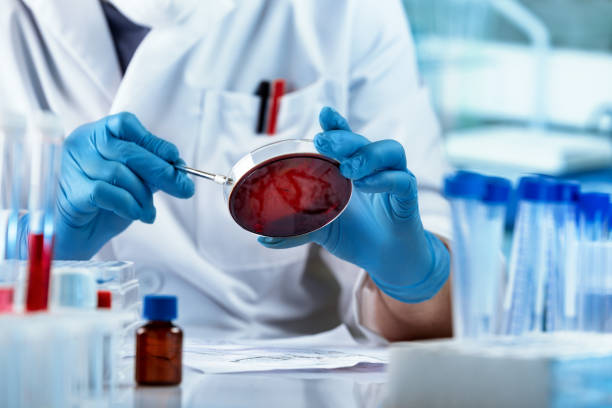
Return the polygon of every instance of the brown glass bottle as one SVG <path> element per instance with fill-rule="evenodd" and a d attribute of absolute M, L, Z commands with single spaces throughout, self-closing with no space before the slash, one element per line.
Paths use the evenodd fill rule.
<path fill-rule="evenodd" d="M 180 384 L 182 377 L 182 352 L 183 334 L 182 330 L 171 322 L 176 316 L 176 297 L 170 296 L 149 295 L 144 298 L 144 317 L 150 320 L 147 324 L 139 328 L 136 333 L 135 379 L 138 385 L 175 385 Z"/>

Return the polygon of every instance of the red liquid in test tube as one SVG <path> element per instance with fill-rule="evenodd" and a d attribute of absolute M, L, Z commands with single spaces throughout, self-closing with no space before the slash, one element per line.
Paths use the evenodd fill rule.
<path fill-rule="evenodd" d="M 0 313 L 10 313 L 13 311 L 14 293 L 14 287 L 6 287 L 0 286 Z"/>
<path fill-rule="evenodd" d="M 30 234 L 29 239 L 29 273 L 25 307 L 27 312 L 41 311 L 46 310 L 48 305 L 50 273 L 53 249 L 53 240 L 51 239 L 49 243 L 45 243 L 44 234 Z"/>
<path fill-rule="evenodd" d="M 39 112 L 34 118 L 30 139 L 31 145 L 31 161 L 29 203 L 28 207 L 29 219 L 28 253 L 29 257 L 27 288 L 25 296 L 25 311 L 30 312 L 44 311 L 48 309 L 50 275 L 53 256 L 54 236 L 54 220 L 56 200 L 56 192 L 60 167 L 63 138 L 63 130 L 59 118 L 50 112 Z"/>

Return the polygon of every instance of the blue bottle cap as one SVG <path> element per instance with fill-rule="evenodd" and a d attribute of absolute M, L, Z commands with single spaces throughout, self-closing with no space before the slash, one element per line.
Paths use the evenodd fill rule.
<path fill-rule="evenodd" d="M 510 181 L 504 178 L 498 177 L 487 177 L 486 180 L 485 193 L 483 199 L 483 201 L 490 203 L 505 203 L 508 201 L 512 187 Z"/>
<path fill-rule="evenodd" d="M 60 307 L 64 307 L 86 309 L 95 309 L 97 302 L 97 290 L 95 280 L 90 271 L 86 269 L 65 267 L 67 268 L 55 268 L 53 272 L 52 281 L 52 299 L 54 304 Z"/>
<path fill-rule="evenodd" d="M 520 179 L 518 190 L 518 196 L 519 200 L 542 202 L 548 202 L 553 201 L 555 195 L 554 184 L 545 178 L 541 177 L 527 176 Z"/>
<path fill-rule="evenodd" d="M 581 193 L 579 199 L 579 205 L 580 213 L 585 216 L 587 220 L 592 221 L 598 216 L 605 218 L 610 210 L 610 195 L 603 193 Z"/>
<path fill-rule="evenodd" d="M 578 203 L 580 195 L 580 184 L 576 182 L 568 181 L 559 181 L 554 184 L 555 196 L 553 200 L 557 202 L 572 203 Z"/>
<path fill-rule="evenodd" d="M 464 171 L 460 171 L 455 174 L 445 178 L 444 191 L 445 196 L 449 198 L 464 198 L 481 199 L 484 197 L 486 186 L 486 177 L 477 173 Z"/>
<path fill-rule="evenodd" d="M 143 312 L 143 317 L 148 320 L 155 321 L 170 321 L 177 318 L 177 297 L 170 295 L 147 295 L 144 297 Z"/>

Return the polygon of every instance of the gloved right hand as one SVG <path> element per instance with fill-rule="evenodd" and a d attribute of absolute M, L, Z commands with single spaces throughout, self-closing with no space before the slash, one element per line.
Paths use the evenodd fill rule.
<path fill-rule="evenodd" d="M 151 134 L 144 127 L 132 113 L 120 113 L 77 128 L 65 141 L 57 202 L 58 213 L 56 222 L 55 259 L 89 259 L 109 240 L 124 230 L 136 219 L 150 224 L 155 220 L 156 212 L 153 202 L 153 192 L 160 190 L 179 198 L 190 198 L 194 193 L 194 182 L 184 173 L 176 170 L 172 164 L 183 163 L 176 146 Z"/>

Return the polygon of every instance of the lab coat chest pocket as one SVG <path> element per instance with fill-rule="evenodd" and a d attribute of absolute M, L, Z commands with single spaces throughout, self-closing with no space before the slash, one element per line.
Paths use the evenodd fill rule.
<path fill-rule="evenodd" d="M 282 139 L 292 139 L 313 138 L 320 130 L 318 120 L 319 111 L 327 104 L 341 109 L 345 106 L 340 85 L 334 80 L 320 79 L 310 85 L 297 91 L 288 93 L 281 98 L 275 135 L 256 134 L 260 101 L 257 96 L 249 94 L 211 90 L 204 90 L 202 113 L 201 147 L 202 161 L 209 161 L 211 152 L 217 152 L 226 161 L 227 171 L 243 155 L 265 144 Z M 270 100 L 267 107 L 271 106 Z"/>
<path fill-rule="evenodd" d="M 196 165 L 200 168 L 227 174 L 233 165 L 244 155 L 262 145 L 283 139 L 313 138 L 320 129 L 318 122 L 318 114 L 321 108 L 326 105 L 338 106 L 341 101 L 339 87 L 333 82 L 322 79 L 301 90 L 287 94 L 281 100 L 276 132 L 275 136 L 261 135 L 255 133 L 259 108 L 259 99 L 253 95 L 214 91 L 204 91 L 202 111 L 200 141 L 196 156 Z M 240 269 L 247 265 L 253 268 L 296 261 L 300 257 L 306 257 L 306 247 L 280 251 L 271 251 L 258 244 L 254 235 L 240 228 L 230 216 L 227 205 L 224 200 L 221 187 L 205 181 L 197 181 L 197 218 L 198 250 L 216 265 L 225 269 Z"/>

